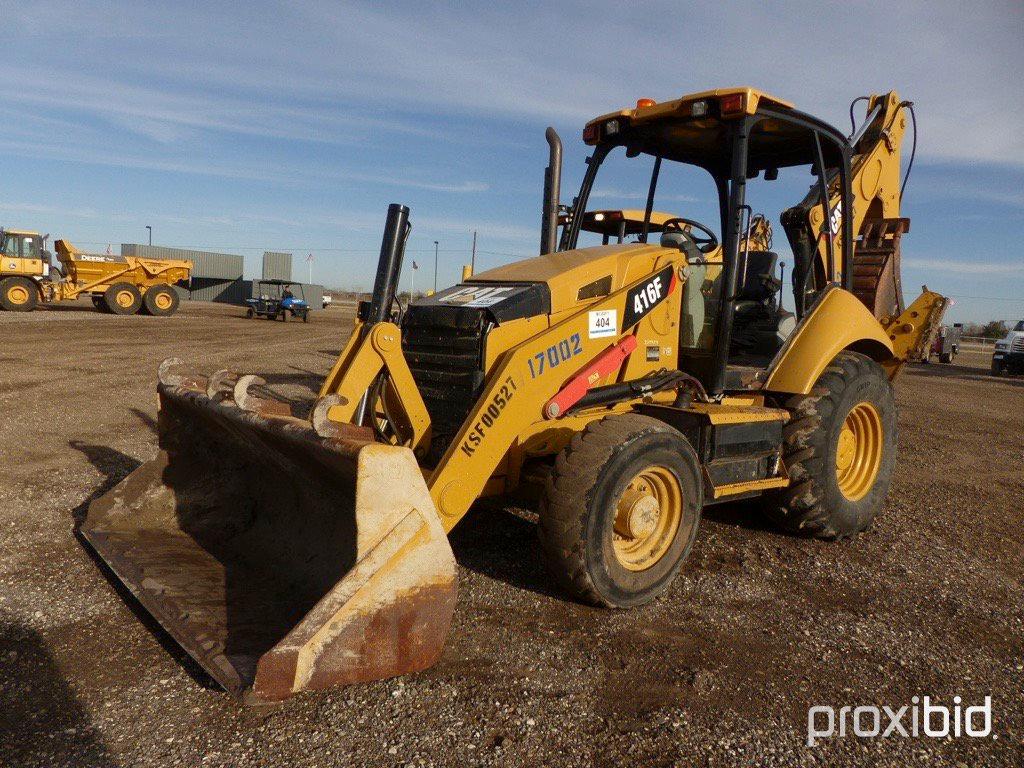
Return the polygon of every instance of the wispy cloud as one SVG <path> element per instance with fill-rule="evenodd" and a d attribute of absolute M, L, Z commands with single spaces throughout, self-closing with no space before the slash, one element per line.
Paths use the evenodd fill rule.
<path fill-rule="evenodd" d="M 0 210 L 16 214 L 26 213 L 40 215 L 58 215 L 68 217 L 87 219 L 95 219 L 100 215 L 94 208 L 73 208 L 41 204 L 18 202 L 0 201 Z"/>
<path fill-rule="evenodd" d="M 94 36 L 119 43 L 116 56 L 105 46 L 47 45 L 50 66 L 36 70 L 17 96 L 24 98 L 37 89 L 48 103 L 67 95 L 66 105 L 108 113 L 140 114 L 147 120 L 203 129 L 343 141 L 345 132 L 329 129 L 340 120 L 353 129 L 375 125 L 367 109 L 342 110 L 341 103 L 368 105 L 391 113 L 376 126 L 385 130 L 421 130 L 418 122 L 393 118 L 397 107 L 432 114 L 468 114 L 577 123 L 641 96 L 668 98 L 698 88 L 752 81 L 844 126 L 850 94 L 836 87 L 837 82 L 858 82 L 881 88 L 897 85 L 919 105 L 922 156 L 1024 164 L 1024 99 L 1016 75 L 1024 61 L 1019 36 L 1020 9 L 1012 4 L 996 5 L 965 16 L 956 2 L 912 2 L 880 11 L 868 6 L 825 6 L 806 0 L 767 9 L 735 1 L 681 9 L 673 3 L 654 3 L 641 19 L 618 3 L 595 1 L 577 11 L 538 5 L 525 14 L 505 6 L 406 7 L 320 0 L 299 4 L 253 2 L 243 15 L 234 6 L 200 5 L 167 21 L 167 11 L 137 3 L 84 0 L 76 4 L 35 3 L 10 15 L 14 40 L 25 34 L 80 41 Z M 626 39 L 634 32 L 646 41 L 636 55 L 657 49 L 660 56 L 640 62 L 620 53 L 609 57 L 606 42 L 609 27 Z M 141 122 L 138 129 L 165 139 L 173 133 Z M 678 46 L 680 27 L 703 30 Z M 655 15 L 673 20 L 653 27 L 645 21 Z M 803 66 L 793 67 L 793 50 L 800 50 Z M 949 58 L 949 50 L 969 50 L 971 55 Z M 835 35 L 834 30 L 853 28 L 861 34 Z M 828 70 L 828 79 L 808 77 L 808 73 Z M 893 28 L 900 29 L 898 46 L 891 43 Z M 110 20 L 113 32 L 95 20 Z M 757 46 L 744 43 L 756 34 Z"/>
<path fill-rule="evenodd" d="M 981 275 L 1024 275 L 1024 264 L 1019 257 L 1003 262 L 992 261 L 982 262 L 922 258 L 914 257 L 903 258 L 903 265 L 907 267 L 923 269 L 934 271 L 974 276 Z"/>
<path fill-rule="evenodd" d="M 634 200 L 646 200 L 648 194 L 646 190 L 623 190 L 615 188 L 595 188 L 589 196 L 593 199 L 600 200 L 605 199 Z M 700 197 L 682 194 L 665 194 L 659 192 L 656 196 L 656 203 L 669 202 L 697 203 L 702 201 Z"/>
<path fill-rule="evenodd" d="M 344 181 L 445 193 L 483 193 L 490 188 L 486 183 L 471 180 L 451 182 L 428 181 L 355 171 L 309 168 L 278 168 L 256 163 L 211 162 L 199 163 L 171 158 L 132 155 L 75 146 L 71 144 L 44 144 L 36 142 L 0 140 L 0 152 L 18 156 L 126 168 L 146 169 L 164 172 L 295 185 L 306 185 L 314 181 Z"/>

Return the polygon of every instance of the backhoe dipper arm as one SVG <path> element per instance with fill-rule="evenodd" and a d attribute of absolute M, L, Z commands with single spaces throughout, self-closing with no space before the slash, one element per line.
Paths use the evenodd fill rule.
<path fill-rule="evenodd" d="M 900 214 L 900 150 L 907 123 L 906 110 L 907 102 L 901 102 L 896 91 L 868 96 L 867 117 L 854 137 L 850 184 L 853 213 L 852 228 L 855 239 L 864 232 L 865 219 L 898 219 Z M 800 203 L 784 212 L 782 217 L 795 257 L 794 290 L 799 294 L 805 282 L 810 289 L 824 287 L 819 281 L 838 283 L 852 266 L 843 263 L 844 251 L 842 247 L 842 218 L 849 213 L 842 210 L 842 185 L 838 172 L 828 181 L 829 213 L 823 211 L 818 185 L 814 185 Z M 828 272 L 829 233 L 835 260 L 833 275 Z M 798 294 L 797 306 L 802 307 Z"/>

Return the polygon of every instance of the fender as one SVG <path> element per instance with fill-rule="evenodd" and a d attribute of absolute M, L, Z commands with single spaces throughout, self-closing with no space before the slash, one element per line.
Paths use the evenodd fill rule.
<path fill-rule="evenodd" d="M 800 394 L 808 394 L 823 371 L 841 351 L 852 348 L 883 364 L 891 361 L 895 358 L 891 339 L 878 321 L 859 299 L 844 289 L 833 287 L 826 290 L 821 299 L 804 318 L 773 360 L 763 389 L 774 392 Z"/>

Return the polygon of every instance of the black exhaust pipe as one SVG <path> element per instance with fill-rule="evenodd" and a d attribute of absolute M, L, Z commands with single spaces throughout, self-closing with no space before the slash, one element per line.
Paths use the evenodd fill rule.
<path fill-rule="evenodd" d="M 407 239 L 411 229 L 409 218 L 409 208 L 403 204 L 391 203 L 388 209 L 373 291 L 363 330 L 363 339 L 373 326 L 391 319 L 391 308 L 396 298 Z M 355 415 L 354 424 L 365 425 L 371 393 L 375 392 L 380 379 L 379 374 L 360 400 Z"/>
<path fill-rule="evenodd" d="M 406 243 L 411 227 L 409 220 L 409 207 L 393 202 L 388 208 L 378 265 L 367 321 L 368 326 L 389 320 L 393 303 L 397 294 Z"/>
<path fill-rule="evenodd" d="M 549 163 L 545 170 L 540 255 L 551 253 L 557 249 L 558 220 L 559 210 L 560 182 L 562 163 L 562 144 L 559 136 L 553 127 L 548 127 L 545 132 L 545 137 L 549 147 Z"/>

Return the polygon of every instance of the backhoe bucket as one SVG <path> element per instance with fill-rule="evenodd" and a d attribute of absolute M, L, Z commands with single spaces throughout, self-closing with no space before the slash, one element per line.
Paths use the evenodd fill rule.
<path fill-rule="evenodd" d="M 165 375 L 169 360 L 160 369 L 159 455 L 91 505 L 81 532 L 102 559 L 179 644 L 225 689 L 249 702 L 280 700 L 303 690 L 384 678 L 426 669 L 440 657 L 457 597 L 454 557 L 412 450 L 373 442 L 364 428 L 336 429 L 326 438 L 307 421 L 282 414 L 287 405 L 247 394 L 256 377 L 215 374 L 209 377 Z"/>

